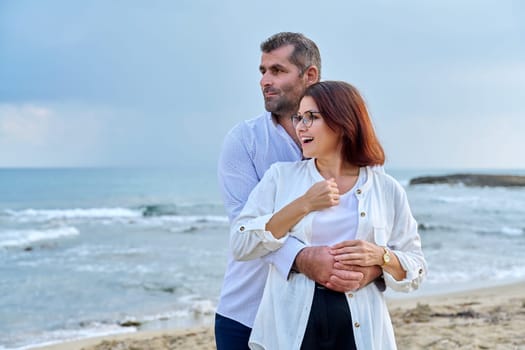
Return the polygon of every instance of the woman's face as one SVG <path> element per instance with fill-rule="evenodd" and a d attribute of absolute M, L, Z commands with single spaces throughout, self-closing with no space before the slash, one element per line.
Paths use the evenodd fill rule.
<path fill-rule="evenodd" d="M 340 155 L 341 149 L 341 139 L 340 132 L 336 132 L 329 128 L 325 122 L 322 115 L 313 99 L 309 96 L 306 96 L 301 100 L 299 109 L 297 114 L 303 117 L 301 121 L 294 120 L 296 133 L 301 143 L 303 154 L 305 158 L 316 158 L 320 159 L 334 156 L 335 155 Z M 305 119 L 307 126 L 303 123 Z"/>

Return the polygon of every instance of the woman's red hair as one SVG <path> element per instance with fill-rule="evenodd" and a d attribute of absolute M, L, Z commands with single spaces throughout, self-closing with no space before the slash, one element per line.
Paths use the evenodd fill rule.
<path fill-rule="evenodd" d="M 305 95 L 311 97 L 315 102 L 324 120 L 331 129 L 335 131 L 342 130 L 342 138 L 343 146 L 342 148 L 343 158 L 351 164 L 358 166 L 366 166 L 383 165 L 385 161 L 385 156 L 384 151 L 376 135 L 364 100 L 357 89 L 348 83 L 340 81 L 322 81 L 314 84 L 307 88 Z"/>

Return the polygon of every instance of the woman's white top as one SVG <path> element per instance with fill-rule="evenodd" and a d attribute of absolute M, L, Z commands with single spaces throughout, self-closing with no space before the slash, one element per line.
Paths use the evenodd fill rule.
<path fill-rule="evenodd" d="M 405 192 L 401 185 L 390 176 L 367 167 L 360 170 L 366 173 L 366 181 L 353 192 L 358 202 L 358 221 L 356 239 L 371 241 L 381 246 L 386 246 L 395 253 L 406 272 L 406 279 L 397 282 L 390 274 L 384 272 L 386 286 L 397 291 L 409 292 L 418 288 L 426 273 L 426 264 L 421 248 L 421 242 L 417 230 L 417 224 L 411 213 Z M 239 217 L 233 222 L 230 240 L 234 258 L 241 260 L 247 260 L 262 256 L 280 248 L 290 234 L 310 245 L 312 241 L 312 220 L 319 213 L 313 212 L 304 217 L 284 238 L 276 239 L 264 228 L 273 214 L 306 192 L 314 183 L 324 180 L 316 168 L 315 163 L 312 159 L 300 162 L 276 163 L 268 170 L 260 182 L 254 189 Z M 303 274 L 293 272 L 287 280 L 277 273 L 274 267 L 270 267 L 263 296 L 251 335 L 249 344 L 251 349 L 287 350 L 300 349 L 313 299 L 315 283 Z M 371 283 L 357 291 L 346 293 L 352 317 L 354 333 L 357 349 L 366 350 L 396 349 L 393 329 L 383 293 L 379 291 L 375 284 Z"/>
<path fill-rule="evenodd" d="M 340 195 L 339 204 L 317 212 L 312 221 L 312 238 L 310 244 L 316 246 L 330 246 L 343 241 L 355 239 L 358 222 L 358 201 L 354 193 L 365 181 L 366 177 L 366 171 L 360 171 L 357 181 L 352 188 L 345 193 Z"/>

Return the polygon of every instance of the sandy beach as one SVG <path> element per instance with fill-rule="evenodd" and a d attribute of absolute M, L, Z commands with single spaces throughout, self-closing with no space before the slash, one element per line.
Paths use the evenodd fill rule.
<path fill-rule="evenodd" d="M 395 329 L 398 349 L 525 349 L 525 282 L 508 285 L 441 295 L 389 300 L 389 307 Z M 89 339 L 38 348 L 40 350 L 134 350 L 215 349 L 212 326 L 185 330 L 168 330 L 148 331 Z"/>

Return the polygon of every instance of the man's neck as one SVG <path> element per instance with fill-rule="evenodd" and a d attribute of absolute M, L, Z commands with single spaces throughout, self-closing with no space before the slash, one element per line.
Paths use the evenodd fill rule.
<path fill-rule="evenodd" d="M 291 113 L 286 114 L 278 115 L 272 113 L 272 117 L 276 122 L 276 123 L 280 124 L 299 147 L 301 146 L 291 119 Z"/>

